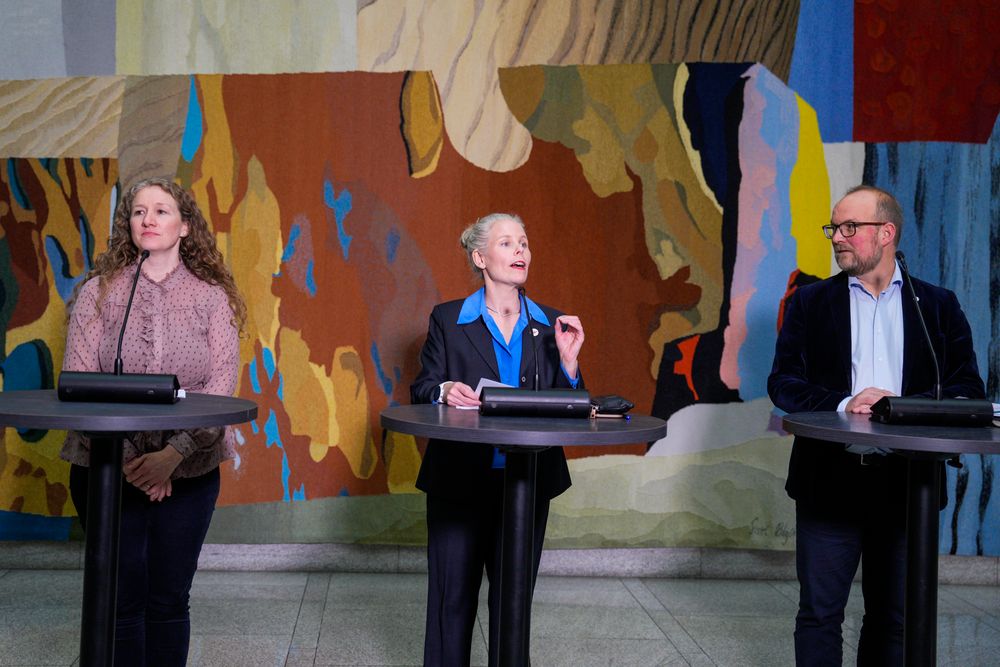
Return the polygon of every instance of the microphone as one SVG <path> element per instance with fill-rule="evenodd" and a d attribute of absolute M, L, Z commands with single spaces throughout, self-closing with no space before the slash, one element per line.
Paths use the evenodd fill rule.
<path fill-rule="evenodd" d="M 919 299 L 915 292 L 908 268 L 905 261 L 905 256 L 902 251 L 896 250 L 895 257 L 899 263 L 904 277 L 908 285 L 910 294 L 915 306 L 924 337 L 930 351 L 934 367 L 935 377 L 934 391 L 935 399 L 939 401 L 942 399 L 942 390 L 939 363 L 927 325 L 920 306 Z"/>
<path fill-rule="evenodd" d="M 119 335 L 113 373 L 108 373 L 77 371 L 63 371 L 60 375 L 57 393 L 59 400 L 78 402 L 143 403 L 175 403 L 180 396 L 180 386 L 176 376 L 172 374 L 125 374 L 123 370 L 122 349 L 123 339 L 132 304 L 143 262 L 149 257 L 149 250 L 142 250 L 137 266 Z"/>
<path fill-rule="evenodd" d="M 992 403 L 987 400 L 973 399 L 943 399 L 939 362 L 906 263 L 904 254 L 897 250 L 895 256 L 900 265 L 916 309 L 920 324 L 933 361 L 935 377 L 934 398 L 890 396 L 884 397 L 871 406 L 871 420 L 888 424 L 914 424 L 960 426 L 987 426 L 992 423 L 993 415 Z"/>
<path fill-rule="evenodd" d="M 135 291 L 137 286 L 137 282 L 140 275 L 142 264 L 150 255 L 149 251 L 144 249 L 140 254 L 140 257 L 133 279 L 129 298 L 124 315 L 118 340 L 116 357 L 114 363 L 114 375 L 118 376 L 123 375 L 123 368 L 122 349 L 123 339 L 131 308 Z"/>
<path fill-rule="evenodd" d="M 534 364 L 533 390 L 505 387 L 483 387 L 480 398 L 481 402 L 479 410 L 480 414 L 490 416 L 551 417 L 567 418 L 572 417 L 592 417 L 589 393 L 583 389 L 550 389 L 540 390 L 538 356 L 534 331 L 532 331 L 531 342 Z M 519 287 L 518 292 L 521 307 L 530 325 L 530 321 L 524 287 Z"/>
<path fill-rule="evenodd" d="M 535 340 L 536 336 L 532 335 L 531 340 L 531 345 L 533 353 L 534 368 L 533 391 L 539 391 L 539 372 L 537 346 Z M 518 288 L 518 292 L 522 307 L 527 319 L 527 326 L 531 327 L 530 322 L 531 318 L 528 310 L 524 286 Z"/>

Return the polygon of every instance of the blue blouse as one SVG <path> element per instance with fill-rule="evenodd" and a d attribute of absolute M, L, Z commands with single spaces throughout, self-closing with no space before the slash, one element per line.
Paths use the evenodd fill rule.
<path fill-rule="evenodd" d="M 505 340 L 491 313 L 487 309 L 485 299 L 485 286 L 465 299 L 457 321 L 459 325 L 468 324 L 481 317 L 486 325 L 492 337 L 494 350 L 501 382 L 512 387 L 519 387 L 522 347 L 522 333 L 528 325 L 528 314 L 537 321 L 549 327 L 550 323 L 544 312 L 532 301 L 525 296 L 528 313 L 521 311 L 509 341 Z M 504 468 L 505 459 L 504 454 L 496 447 L 494 451 L 493 468 Z M 570 378 L 565 375 L 574 389 L 578 383 L 578 378 Z"/>

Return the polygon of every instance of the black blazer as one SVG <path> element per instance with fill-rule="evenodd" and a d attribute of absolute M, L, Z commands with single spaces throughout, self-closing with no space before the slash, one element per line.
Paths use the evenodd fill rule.
<path fill-rule="evenodd" d="M 481 318 L 460 326 L 457 321 L 465 299 L 439 304 L 431 313 L 427 337 L 421 353 L 422 368 L 411 386 L 411 403 L 431 403 L 436 389 L 443 381 L 460 381 L 474 388 L 482 377 L 500 381 L 499 372 L 490 332 Z M 455 442 L 432 439 L 429 443 L 419 471 L 416 487 L 428 493 L 456 499 L 475 497 L 488 489 L 493 457 L 493 445 Z M 522 335 L 520 386 L 531 388 L 534 378 L 534 356 L 529 346 L 536 344 L 539 369 L 539 387 L 544 388 L 571 388 L 561 368 L 553 327 L 531 318 Z M 539 498 L 551 499 L 564 491 L 572 484 L 562 447 L 552 447 L 541 452 L 538 457 L 536 492 Z M 561 313 L 545 306 L 539 305 L 552 325 Z M 540 332 L 536 338 L 532 333 L 533 327 Z M 580 381 L 577 388 L 583 388 L 582 375 Z"/>
<path fill-rule="evenodd" d="M 774 362 L 768 381 L 768 393 L 776 406 L 790 413 L 806 411 L 833 411 L 851 392 L 850 296 L 847 275 L 842 272 L 830 278 L 801 287 L 788 299 L 776 345 Z M 984 398 L 985 392 L 979 373 L 969 324 L 953 292 L 913 278 L 913 283 L 941 368 L 942 393 L 946 397 Z M 843 444 L 796 437 L 791 454 L 786 490 L 793 499 L 807 501 L 819 507 L 829 504 L 840 505 L 853 496 L 860 467 L 846 451 Z M 904 281 L 901 293 L 904 335 L 902 395 L 933 396 L 934 367 L 908 286 Z"/>

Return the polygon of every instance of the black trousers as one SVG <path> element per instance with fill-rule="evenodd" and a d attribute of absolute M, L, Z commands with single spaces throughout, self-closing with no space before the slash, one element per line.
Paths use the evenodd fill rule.
<path fill-rule="evenodd" d="M 906 560 L 905 497 L 900 491 L 899 470 L 906 463 L 888 458 L 881 466 L 861 471 L 859 487 L 848 490 L 856 496 L 849 504 L 819 508 L 803 502 L 796 502 L 796 562 L 800 591 L 799 611 L 796 618 L 795 643 L 796 664 L 801 667 L 840 666 L 842 661 L 842 622 L 852 583 L 860 562 L 863 568 L 862 583 L 864 610 L 857 660 L 859 666 L 891 667 L 903 664 L 903 627 Z"/>
<path fill-rule="evenodd" d="M 484 569 L 490 583 L 488 595 L 489 617 L 489 665 L 496 665 L 499 642 L 500 591 L 492 584 L 500 579 L 503 494 L 503 470 L 494 470 L 488 487 L 477 498 L 456 500 L 428 494 L 427 501 L 428 548 L 428 592 L 424 650 L 424 667 L 457 667 L 470 664 L 472 635 L 475 628 L 479 591 Z M 549 507 L 549 500 L 536 498 L 532 587 L 538 571 Z"/>
<path fill-rule="evenodd" d="M 220 476 L 218 468 L 202 476 L 172 481 L 172 495 L 159 502 L 151 502 L 144 493 L 123 480 L 117 587 L 117 607 L 114 661 L 116 666 L 145 667 L 159 666 L 172 667 L 185 665 L 190 641 L 189 594 L 201 550 L 219 494 Z M 70 474 L 71 496 L 86 530 L 88 468 L 74 465 Z"/>

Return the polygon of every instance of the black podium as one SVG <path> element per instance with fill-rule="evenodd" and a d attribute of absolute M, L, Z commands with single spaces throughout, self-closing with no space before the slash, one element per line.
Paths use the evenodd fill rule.
<path fill-rule="evenodd" d="M 538 452 L 551 446 L 612 445 L 654 441 L 666 436 L 666 422 L 650 416 L 633 416 L 628 420 L 617 418 L 586 419 L 482 416 L 476 411 L 455 409 L 440 405 L 392 406 L 381 412 L 381 425 L 386 429 L 416 436 L 463 442 L 493 444 L 506 452 L 501 560 L 500 645 L 489 649 L 498 651 L 499 664 L 519 667 L 528 664 L 529 648 L 528 622 L 531 596 L 532 548 L 537 457 Z"/>
<path fill-rule="evenodd" d="M 905 660 L 907 666 L 935 665 L 937 646 L 937 599 L 939 532 L 938 523 L 941 484 L 940 461 L 961 454 L 1000 454 L 1000 429 L 989 427 L 953 427 L 883 424 L 871 421 L 868 416 L 836 412 L 818 412 L 787 415 L 783 420 L 783 428 L 794 435 L 830 441 L 889 448 L 908 459 L 907 506 L 907 566 L 905 596 Z"/>
<path fill-rule="evenodd" d="M 60 402 L 54 390 L 0 392 L 0 425 L 14 428 L 67 429 L 85 432 L 91 440 L 90 482 L 88 492 L 88 519 L 86 535 L 80 665 L 112 665 L 115 625 L 118 553 L 123 455 L 123 439 L 128 432 L 184 429 L 244 423 L 257 417 L 257 405 L 251 401 L 229 397 L 192 393 L 175 404 L 149 404 Z"/>

